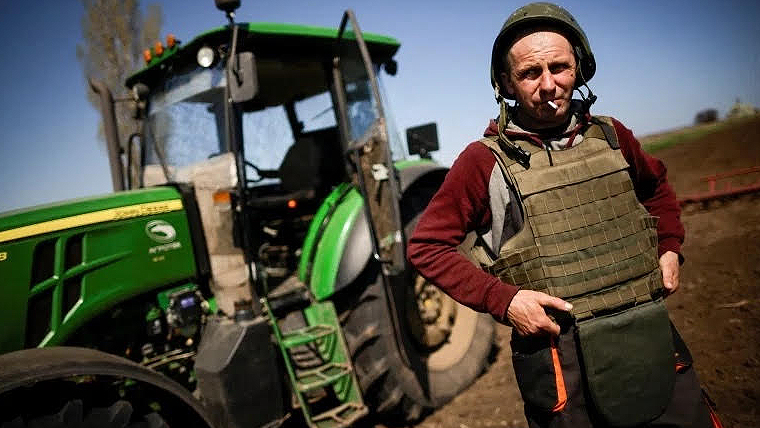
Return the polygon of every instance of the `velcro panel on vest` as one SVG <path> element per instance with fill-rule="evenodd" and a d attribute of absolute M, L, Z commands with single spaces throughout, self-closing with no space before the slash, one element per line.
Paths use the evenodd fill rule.
<path fill-rule="evenodd" d="M 533 156 L 530 170 L 525 170 L 517 164 L 513 165 L 509 168 L 516 180 L 521 194 L 524 197 L 549 190 L 571 185 L 586 181 L 591 177 L 598 177 L 627 169 L 629 165 L 619 151 L 611 151 L 604 141 L 599 149 L 587 157 L 561 164 L 561 158 L 566 157 L 574 148 L 562 151 L 552 151 L 552 156 L 554 160 L 554 166 L 539 167 L 542 162 L 538 161 L 549 157 L 538 153 Z M 584 147 L 588 143 L 599 143 L 598 139 L 588 139 L 576 148 Z"/>
<path fill-rule="evenodd" d="M 571 253 L 553 257 L 546 257 L 544 263 L 544 269 L 547 277 L 554 277 L 571 275 L 582 272 L 586 272 L 638 256 L 647 252 L 653 243 L 649 232 L 645 231 L 617 241 L 613 241 L 604 246 L 597 246 Z"/>
<path fill-rule="evenodd" d="M 618 219 L 619 227 L 606 226 L 601 228 L 601 232 L 594 235 L 585 234 L 583 239 L 572 239 L 573 233 L 582 235 L 589 230 L 579 229 L 566 234 L 571 240 L 553 245 L 529 247 L 504 254 L 490 267 L 489 271 L 503 280 L 517 285 L 536 290 L 551 290 L 550 294 L 560 297 L 569 297 L 602 288 L 645 274 L 658 266 L 657 251 L 656 219 L 646 216 L 633 221 L 625 217 Z M 559 240 L 560 235 L 550 235 L 548 239 Z M 606 230 L 615 231 L 619 233 L 607 233 Z M 642 215 L 635 211 L 633 215 Z M 562 252 L 552 250 L 564 249 Z"/>
<path fill-rule="evenodd" d="M 640 205 L 637 201 L 633 190 L 602 201 L 593 201 L 589 203 L 565 210 L 536 216 L 527 216 L 535 237 L 546 236 L 587 227 L 606 221 L 618 218 L 630 213 L 637 211 Z"/>
<path fill-rule="evenodd" d="M 656 223 L 656 219 L 652 217 L 641 217 L 641 212 L 635 211 L 621 217 L 596 224 L 583 229 L 577 229 L 548 236 L 542 236 L 535 239 L 540 256 L 553 256 L 570 253 L 594 246 L 598 246 L 610 241 L 619 240 L 651 227 Z"/>
<path fill-rule="evenodd" d="M 606 257 L 602 260 L 592 258 L 587 260 L 587 265 L 578 262 L 566 265 L 546 266 L 544 257 L 535 259 L 518 266 L 500 270 L 491 268 L 496 276 L 505 282 L 512 283 L 522 288 L 545 292 L 550 295 L 562 298 L 570 298 L 612 286 L 646 274 L 657 268 L 658 264 L 656 253 L 646 252 L 631 257 L 613 261 L 612 257 Z M 590 269 L 584 269 L 597 265 L 597 261 L 611 263 Z M 570 273 L 572 269 L 576 273 Z"/>
<path fill-rule="evenodd" d="M 573 306 L 572 314 L 578 321 L 607 313 L 611 309 L 629 307 L 650 301 L 657 298 L 661 293 L 662 289 L 661 284 L 662 275 L 661 270 L 657 268 L 649 274 L 635 279 L 625 284 L 575 299 L 569 299 Z"/>
<path fill-rule="evenodd" d="M 641 217 L 641 213 L 633 212 L 620 218 L 597 224 L 585 229 L 578 229 L 563 233 L 538 238 L 537 245 L 505 252 L 501 254 L 498 260 L 490 264 L 489 272 L 500 272 L 504 269 L 516 267 L 524 263 L 532 261 L 540 256 L 544 257 L 574 254 L 593 247 L 597 247 L 610 242 L 632 242 L 631 236 L 635 234 L 639 235 L 656 225 L 656 218 L 650 217 Z M 650 244 L 654 236 L 648 231 L 645 235 Z M 638 236 L 636 240 L 641 240 L 643 236 Z M 572 259 L 577 260 L 577 254 Z"/>
<path fill-rule="evenodd" d="M 536 216 L 579 206 L 590 202 L 612 197 L 633 190 L 633 184 L 627 172 L 625 171 L 620 171 L 610 175 L 603 180 L 591 180 L 587 182 L 580 183 L 575 186 L 556 189 L 553 193 L 553 198 L 543 198 L 539 199 L 529 197 L 524 201 L 528 216 Z"/>

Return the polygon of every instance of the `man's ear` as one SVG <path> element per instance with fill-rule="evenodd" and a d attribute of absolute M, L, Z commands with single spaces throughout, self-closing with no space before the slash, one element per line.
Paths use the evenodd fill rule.
<path fill-rule="evenodd" d="M 513 95 L 515 94 L 515 90 L 509 78 L 509 74 L 505 72 L 501 72 L 500 75 L 501 83 L 503 88 L 505 89 L 508 94 Z"/>

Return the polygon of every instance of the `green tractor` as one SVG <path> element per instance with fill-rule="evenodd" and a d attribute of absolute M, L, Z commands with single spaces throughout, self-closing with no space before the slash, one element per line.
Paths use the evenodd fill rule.
<path fill-rule="evenodd" d="M 452 398 L 473 382 L 486 366 L 494 338 L 494 320 L 455 303 L 413 271 L 405 261 L 405 239 L 447 172 L 427 155 L 438 147 L 434 124 L 407 129 L 408 151 L 421 156 L 409 160 L 386 109 L 376 74 L 395 74 L 398 42 L 391 37 L 361 33 L 352 12 L 346 12 L 338 29 L 276 24 L 234 23 L 233 16 L 239 1 L 216 1 L 230 23 L 202 34 L 185 45 L 172 40 L 146 53 L 147 66 L 126 80 L 133 96 L 128 102 L 142 124 L 123 152 L 118 141 L 111 94 L 102 83 L 90 82 L 101 97 L 115 193 L 0 214 L 0 283 L 4 297 L 0 306 L 4 327 L 0 333 L 0 427 L 162 427 L 166 426 L 273 427 L 297 423 L 315 427 L 347 427 L 369 413 L 382 420 L 413 421 Z"/>

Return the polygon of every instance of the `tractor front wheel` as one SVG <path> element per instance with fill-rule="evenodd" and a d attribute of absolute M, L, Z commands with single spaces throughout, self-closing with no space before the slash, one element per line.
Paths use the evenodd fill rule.
<path fill-rule="evenodd" d="M 207 427 L 211 425 L 201 406 L 186 389 L 165 376 L 123 358 L 86 348 L 54 347 L 18 351 L 0 356 L 0 428 L 49 427 L 162 428 L 172 426 L 188 426 Z"/>

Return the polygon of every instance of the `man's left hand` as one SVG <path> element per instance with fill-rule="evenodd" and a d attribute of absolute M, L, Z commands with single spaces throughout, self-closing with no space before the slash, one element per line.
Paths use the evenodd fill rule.
<path fill-rule="evenodd" d="M 659 265 L 662 271 L 666 297 L 676 292 L 679 286 L 679 258 L 678 254 L 672 251 L 666 251 L 659 259 Z"/>

